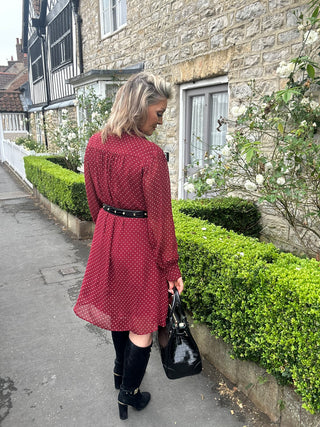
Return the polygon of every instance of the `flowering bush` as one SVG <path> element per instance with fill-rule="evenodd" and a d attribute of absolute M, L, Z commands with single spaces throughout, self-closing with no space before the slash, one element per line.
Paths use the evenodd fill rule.
<path fill-rule="evenodd" d="M 33 151 L 37 153 L 43 153 L 47 151 L 44 145 L 39 143 L 32 138 L 31 135 L 29 135 L 25 137 L 20 137 L 16 138 L 14 142 L 15 142 L 16 145 L 23 146 L 26 150 Z"/>
<path fill-rule="evenodd" d="M 64 155 L 69 169 L 76 171 L 82 163 L 83 152 L 90 137 L 101 129 L 106 121 L 111 108 L 112 103 L 109 98 L 102 99 L 91 89 L 86 94 L 82 94 L 78 96 L 75 102 L 79 109 L 80 119 L 78 124 L 77 120 L 71 115 L 71 111 L 67 109 L 61 109 L 60 116 L 58 122 L 52 117 L 46 120 L 47 126 L 46 130 L 51 142 L 56 148 L 58 153 Z M 54 116 L 54 111 L 50 110 L 49 115 Z"/>
<path fill-rule="evenodd" d="M 299 28 L 304 33 L 300 55 L 287 63 L 281 62 L 277 70 L 278 76 L 287 78 L 286 88 L 261 97 L 256 93 L 254 81 L 250 85 L 250 96 L 246 103 L 232 109 L 231 113 L 236 119 L 232 132 L 227 135 L 225 148 L 211 147 L 210 156 L 207 152 L 204 157 L 205 166 L 190 177 L 185 185 L 185 191 L 194 192 L 198 197 L 212 193 L 226 193 L 237 190 L 270 205 L 287 220 L 307 252 L 318 254 L 320 245 L 320 149 L 318 128 L 320 128 L 320 106 L 318 101 L 320 88 L 319 65 L 319 20 L 319 7 L 316 7 L 310 17 L 305 20 L 303 15 L 297 17 Z M 221 118 L 222 125 L 231 122 Z"/>

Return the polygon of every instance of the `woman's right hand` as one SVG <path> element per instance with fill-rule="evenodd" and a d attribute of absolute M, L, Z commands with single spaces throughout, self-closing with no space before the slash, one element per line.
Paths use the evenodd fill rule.
<path fill-rule="evenodd" d="M 173 294 L 173 288 L 176 287 L 178 291 L 179 294 L 181 294 L 184 288 L 183 280 L 182 277 L 179 277 L 177 280 L 173 281 L 168 281 L 169 285 L 169 292 Z"/>

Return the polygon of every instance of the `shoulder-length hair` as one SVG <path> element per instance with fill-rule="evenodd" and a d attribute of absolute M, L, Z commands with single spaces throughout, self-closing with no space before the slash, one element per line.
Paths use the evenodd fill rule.
<path fill-rule="evenodd" d="M 120 137 L 124 133 L 134 133 L 139 136 L 144 136 L 140 129 L 147 119 L 148 107 L 171 97 L 171 89 L 168 83 L 162 78 L 146 72 L 142 72 L 130 77 L 128 80 L 118 91 L 107 122 L 101 134 L 103 143 L 107 139 L 108 135 L 116 135 Z"/>

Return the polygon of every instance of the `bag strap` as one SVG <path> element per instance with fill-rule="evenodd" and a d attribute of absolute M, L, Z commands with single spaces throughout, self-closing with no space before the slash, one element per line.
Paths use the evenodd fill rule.
<path fill-rule="evenodd" d="M 180 327 L 185 328 L 187 325 L 187 319 L 183 309 L 182 306 L 179 293 L 176 287 L 174 287 L 173 290 L 172 302 L 169 307 L 171 307 L 169 316 L 172 320 L 174 317 L 174 323 L 177 323 L 178 328 Z M 176 315 L 178 315 L 179 319 L 176 318 Z"/>

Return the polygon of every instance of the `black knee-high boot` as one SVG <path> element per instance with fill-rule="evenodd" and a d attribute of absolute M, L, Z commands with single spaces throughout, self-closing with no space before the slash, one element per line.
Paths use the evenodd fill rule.
<path fill-rule="evenodd" d="M 149 402 L 151 397 L 150 393 L 146 392 L 140 392 L 139 388 L 146 370 L 150 355 L 152 344 L 147 347 L 139 347 L 132 343 L 129 338 L 126 346 L 124 367 L 123 374 L 123 378 L 118 397 L 119 414 L 121 419 L 128 419 L 127 406 L 129 405 L 140 411 L 145 408 Z"/>
<path fill-rule="evenodd" d="M 114 384 L 116 389 L 120 389 L 120 386 L 122 382 L 123 370 L 124 360 L 124 356 L 125 350 L 129 335 L 129 331 L 112 331 L 112 338 L 115 350 L 116 356 L 114 368 Z"/>

